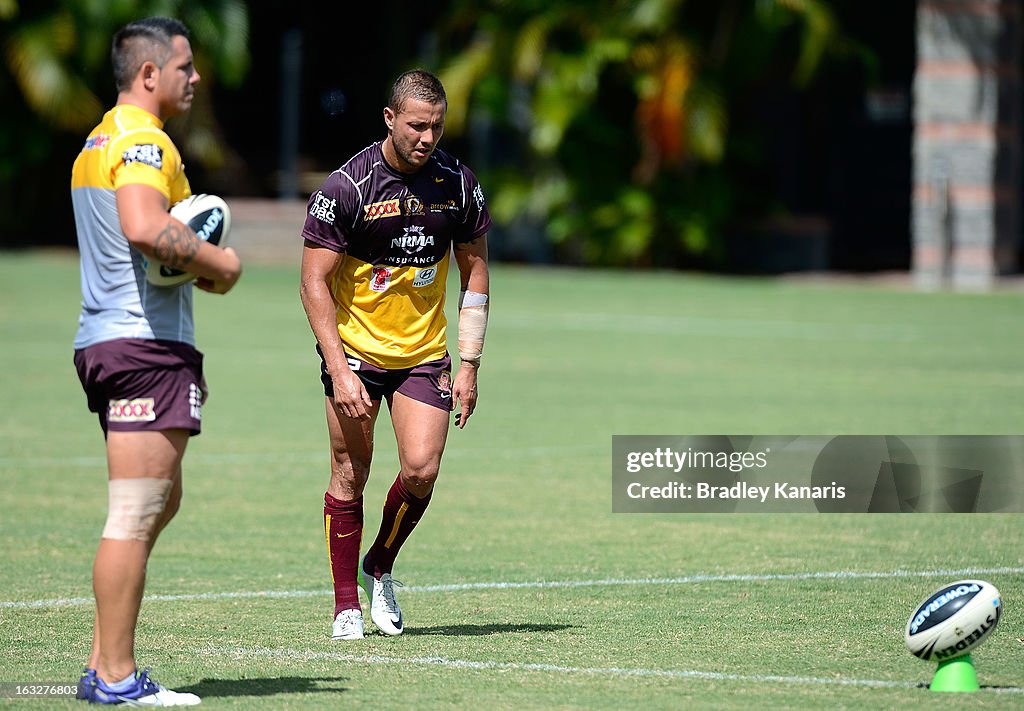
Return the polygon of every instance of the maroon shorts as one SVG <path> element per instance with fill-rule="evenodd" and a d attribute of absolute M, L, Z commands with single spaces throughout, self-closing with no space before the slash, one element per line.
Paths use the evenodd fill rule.
<path fill-rule="evenodd" d="M 75 350 L 74 362 L 88 401 L 89 410 L 97 413 L 105 436 L 108 431 L 131 431 L 185 429 L 196 435 L 201 431 L 201 408 L 207 394 L 203 373 L 203 354 L 191 346 L 180 342 L 138 339 L 116 339 Z"/>
<path fill-rule="evenodd" d="M 394 393 L 398 392 L 410 398 L 446 411 L 453 411 L 451 384 L 451 357 L 446 353 L 443 358 L 418 365 L 411 368 L 390 370 L 380 368 L 350 355 L 347 356 L 349 365 L 362 382 L 372 401 L 389 400 Z M 333 398 L 334 394 L 333 382 L 327 370 L 319 344 L 317 350 L 321 357 L 321 379 L 326 397 Z"/>

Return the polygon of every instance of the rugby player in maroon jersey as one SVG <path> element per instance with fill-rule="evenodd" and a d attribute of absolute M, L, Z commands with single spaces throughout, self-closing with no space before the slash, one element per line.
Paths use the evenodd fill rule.
<path fill-rule="evenodd" d="M 302 234 L 304 239 L 300 295 L 320 353 L 331 458 L 331 479 L 325 495 L 324 522 L 335 594 L 332 639 L 361 639 L 365 633 L 357 586 L 360 580 L 369 598 L 371 619 L 384 635 L 402 634 L 405 622 L 394 594 L 392 571 L 396 556 L 428 506 L 446 443 L 450 413 L 456 409 L 455 425 L 463 429 L 477 404 L 477 379 L 487 322 L 489 283 L 486 238 L 491 222 L 481 187 L 470 169 L 437 147 L 443 133 L 447 101 L 441 81 L 426 71 L 414 70 L 397 77 L 383 114 L 388 136 L 355 154 L 312 194 Z M 385 499 L 381 526 L 361 562 L 359 556 L 363 524 L 363 490 L 370 473 L 374 427 L 382 402 L 386 403 L 397 441 L 400 469 Z M 445 306 L 447 275 L 452 253 L 460 275 L 458 368 L 454 378 L 446 341 Z"/>

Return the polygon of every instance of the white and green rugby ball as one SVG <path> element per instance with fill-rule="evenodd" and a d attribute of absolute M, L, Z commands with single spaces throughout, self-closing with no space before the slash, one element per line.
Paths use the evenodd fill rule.
<path fill-rule="evenodd" d="M 912 653 L 923 660 L 944 661 L 957 658 L 968 654 L 989 637 L 1000 620 L 1002 609 L 1002 601 L 999 591 L 990 583 L 980 580 L 967 579 L 954 582 L 940 588 L 919 604 L 905 626 L 905 642 Z"/>
<path fill-rule="evenodd" d="M 184 199 L 173 206 L 170 211 L 171 215 L 190 227 L 200 239 L 224 248 L 227 244 L 231 221 L 230 211 L 225 201 L 218 196 L 210 194 L 197 194 Z M 143 264 L 148 282 L 158 286 L 176 286 L 195 279 L 196 275 L 180 270 L 171 268 L 153 260 L 143 258 Z"/>

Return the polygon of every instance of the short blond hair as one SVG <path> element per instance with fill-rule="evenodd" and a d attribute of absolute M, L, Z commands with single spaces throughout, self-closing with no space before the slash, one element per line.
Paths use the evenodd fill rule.
<path fill-rule="evenodd" d="M 431 104 L 444 104 L 447 108 L 447 100 L 444 88 L 440 80 L 434 75 L 422 69 L 415 69 L 401 74 L 394 82 L 388 104 L 389 108 L 397 114 L 401 112 L 408 100 L 415 99 Z"/>

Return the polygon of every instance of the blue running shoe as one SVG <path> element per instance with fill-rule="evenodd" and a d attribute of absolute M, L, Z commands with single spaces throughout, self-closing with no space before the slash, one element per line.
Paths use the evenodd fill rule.
<path fill-rule="evenodd" d="M 104 704 L 123 704 L 133 707 L 197 706 L 202 700 L 194 694 L 177 692 L 167 689 L 149 678 L 149 669 L 141 672 L 136 671 L 134 682 L 127 690 L 115 690 L 97 676 L 93 677 L 95 681 L 89 688 L 85 699 L 91 703 Z"/>
<path fill-rule="evenodd" d="M 95 669 L 85 668 L 78 682 L 76 699 L 85 700 L 89 698 L 91 687 L 95 685 L 97 680 L 97 673 Z"/>

